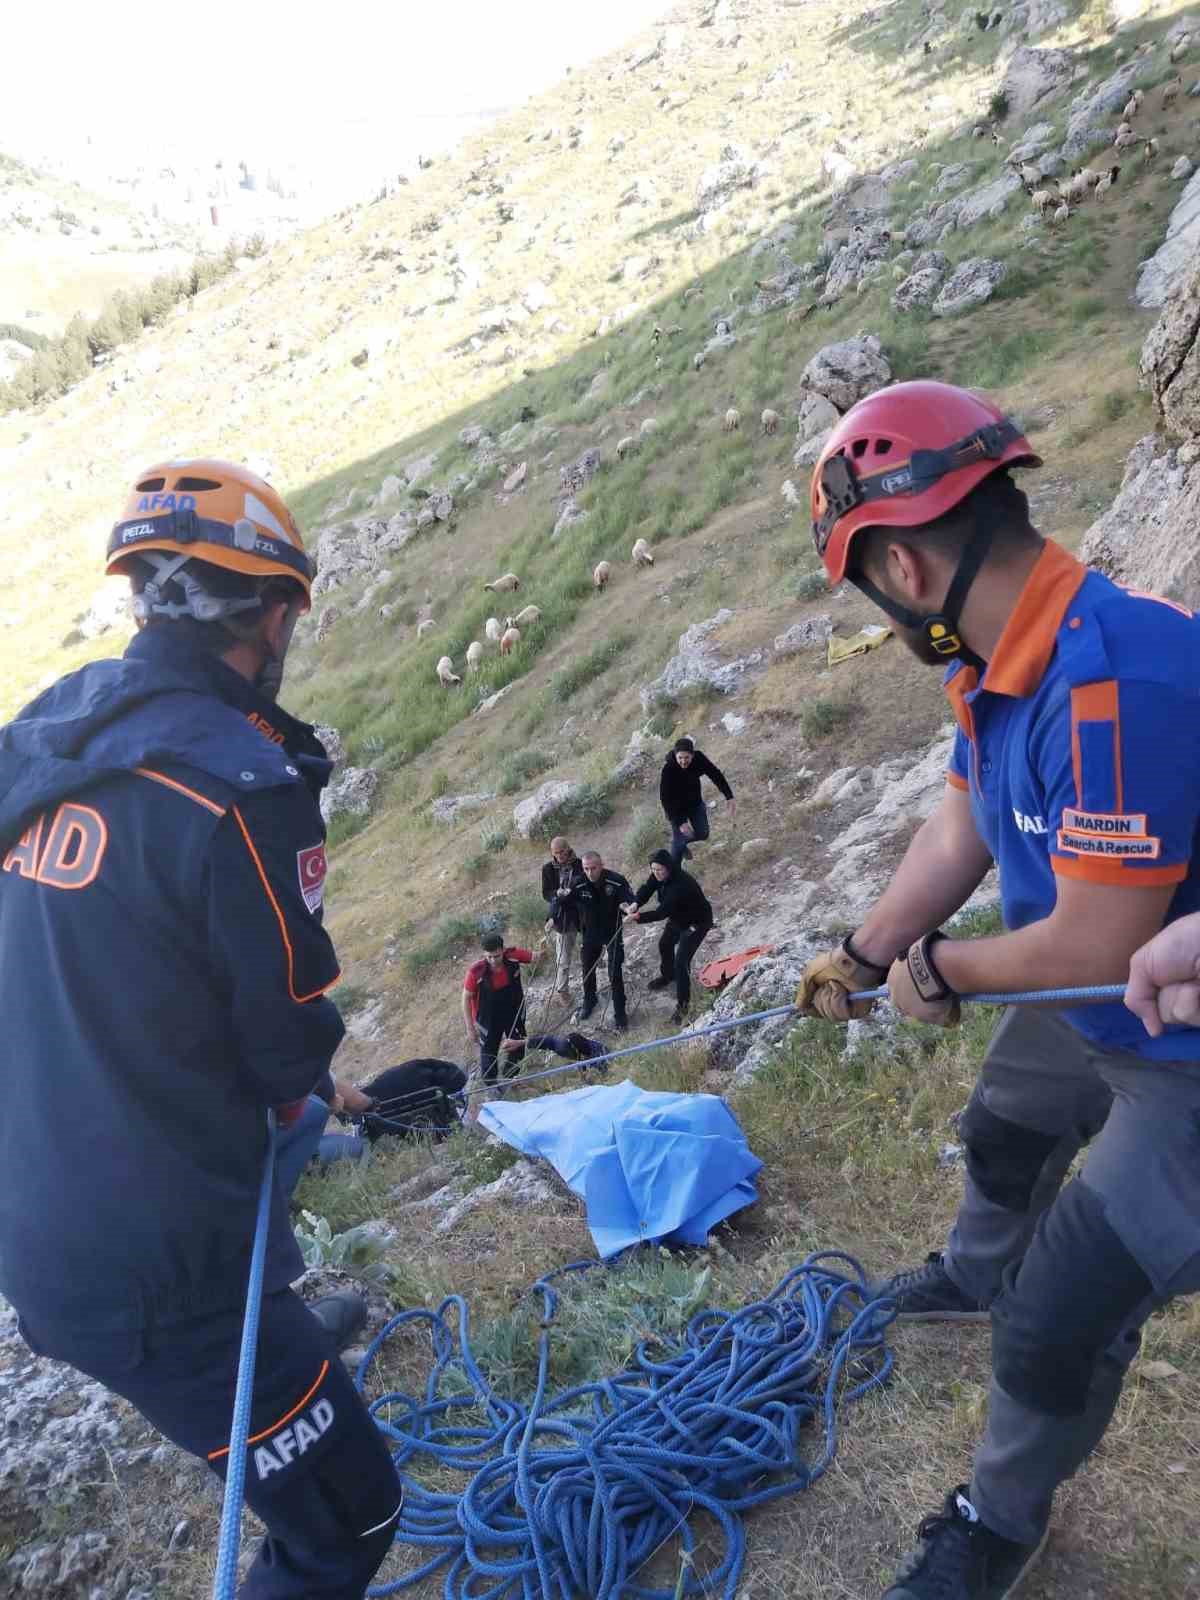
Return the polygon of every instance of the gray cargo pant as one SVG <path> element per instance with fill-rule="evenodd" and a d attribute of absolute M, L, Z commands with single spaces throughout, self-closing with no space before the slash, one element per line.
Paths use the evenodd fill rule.
<path fill-rule="evenodd" d="M 1147 1317 L 1175 1296 L 1200 1291 L 1200 1063 L 1163 1063 L 1098 1048 L 1052 1011 L 1012 1008 L 997 1030 L 960 1128 L 968 1156 L 965 1194 L 944 1255 L 947 1272 L 964 1292 L 992 1304 L 992 1377 L 986 1434 L 976 1460 L 970 1497 L 985 1525 L 1005 1537 L 1028 1544 L 1039 1542 L 1049 1519 L 1054 1492 L 1085 1460 L 1107 1429 Z M 1088 1141 L 1091 1145 L 1079 1175 L 1062 1188 L 1071 1160 Z"/>

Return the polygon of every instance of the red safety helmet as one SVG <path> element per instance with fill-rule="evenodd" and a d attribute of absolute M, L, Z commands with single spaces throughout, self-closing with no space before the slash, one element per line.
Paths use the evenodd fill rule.
<path fill-rule="evenodd" d="M 814 542 L 832 585 L 846 577 L 853 537 L 867 526 L 917 527 L 943 516 L 991 473 L 1009 466 L 1041 466 L 1041 461 L 1015 423 L 989 401 L 966 389 L 923 379 L 883 388 L 854 405 L 837 423 L 813 471 L 810 493 Z"/>

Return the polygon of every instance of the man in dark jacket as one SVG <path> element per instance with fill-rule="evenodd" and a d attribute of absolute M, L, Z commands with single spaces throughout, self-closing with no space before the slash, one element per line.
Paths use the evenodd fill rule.
<path fill-rule="evenodd" d="M 713 926 L 713 911 L 697 880 L 684 870 L 667 850 L 659 850 L 650 857 L 650 876 L 637 891 L 634 905 L 625 912 L 628 921 L 651 922 L 665 920 L 666 925 L 659 942 L 661 976 L 650 981 L 648 988 L 659 990 L 675 986 L 677 1004 L 671 1018 L 673 1024 L 684 1021 L 690 1001 L 690 964 L 698 948 Z M 656 893 L 659 904 L 655 911 L 646 911 L 642 909 Z"/>
<path fill-rule="evenodd" d="M 709 838 L 710 830 L 707 808 L 702 798 L 701 779 L 707 776 L 727 800 L 730 818 L 736 816 L 736 804 L 731 787 L 723 773 L 703 752 L 696 749 L 692 738 L 684 736 L 677 740 L 663 767 L 660 779 L 660 801 L 671 829 L 670 851 L 676 865 L 690 855 L 689 845 Z"/>
<path fill-rule="evenodd" d="M 628 1028 L 626 996 L 623 977 L 624 948 L 622 907 L 636 903 L 632 888 L 625 876 L 605 867 L 599 851 L 585 851 L 582 860 L 584 882 L 573 891 L 572 900 L 578 909 L 582 937 L 583 995 L 585 1000 L 578 1019 L 584 1022 L 594 1014 L 598 1001 L 596 971 L 601 962 L 606 962 L 616 1030 L 623 1032 Z"/>
<path fill-rule="evenodd" d="M 121 660 L 99 660 L 53 684 L 0 733 L 0 990 L 5 996 L 4 1098 L 0 1122 L 0 1283 L 33 1350 L 73 1365 L 127 1399 L 174 1443 L 224 1472 L 269 1108 L 285 1123 L 327 1073 L 345 1029 L 328 991 L 340 973 L 323 921 L 324 829 L 316 799 L 331 766 L 313 732 L 274 704 L 293 625 L 309 602 L 312 570 L 289 510 L 268 483 L 224 461 L 167 462 L 140 476 L 109 542 L 108 571 L 130 577 L 139 631 Z M 304 1268 L 277 1180 L 272 1193 L 244 1495 L 268 1533 L 239 1590 L 243 1600 L 360 1600 L 394 1538 L 402 1493 L 385 1443 L 336 1354 L 335 1323 L 317 1319 L 288 1286 Z"/>
<path fill-rule="evenodd" d="M 584 881 L 582 865 L 568 841 L 562 837 L 555 837 L 550 842 L 551 859 L 542 865 L 541 892 L 549 910 L 544 929 L 554 937 L 556 957 L 555 990 L 564 1003 L 569 1002 L 571 974 L 580 929 L 579 910 L 573 899 L 574 892 Z"/>
<path fill-rule="evenodd" d="M 521 966 L 533 963 L 536 954 L 530 949 L 506 946 L 500 934 L 488 934 L 480 941 L 484 955 L 472 964 L 465 976 L 461 1002 L 465 1029 L 472 1048 L 479 1050 L 479 1075 L 486 1084 L 496 1081 L 502 1039 L 523 1038 L 526 1032 L 526 1000 L 522 986 Z"/>

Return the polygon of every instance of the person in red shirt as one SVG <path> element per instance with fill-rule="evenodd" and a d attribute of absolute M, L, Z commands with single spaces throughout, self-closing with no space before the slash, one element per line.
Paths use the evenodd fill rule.
<path fill-rule="evenodd" d="M 526 1000 L 522 986 L 521 965 L 533 963 L 535 953 L 522 947 L 505 946 L 501 935 L 493 933 L 484 936 L 481 943 L 485 955 L 470 966 L 465 977 L 462 995 L 462 1014 L 468 1039 L 480 1052 L 479 1074 L 486 1084 L 496 1080 L 502 1040 L 524 1038 L 526 1034 Z"/>

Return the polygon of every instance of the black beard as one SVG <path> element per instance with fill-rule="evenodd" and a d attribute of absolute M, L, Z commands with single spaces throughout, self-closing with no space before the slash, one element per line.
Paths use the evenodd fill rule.
<path fill-rule="evenodd" d="M 909 628 L 893 622 L 895 632 L 912 654 L 924 665 L 944 667 L 949 664 L 949 658 L 938 653 L 928 639 L 923 630 Z"/>
<path fill-rule="evenodd" d="M 276 702 L 281 689 L 284 669 L 283 657 L 277 658 L 273 657 L 264 662 L 254 680 L 254 687 L 265 698 L 272 702 Z"/>

